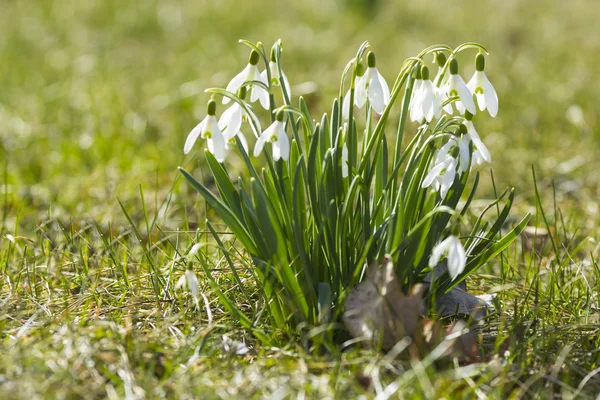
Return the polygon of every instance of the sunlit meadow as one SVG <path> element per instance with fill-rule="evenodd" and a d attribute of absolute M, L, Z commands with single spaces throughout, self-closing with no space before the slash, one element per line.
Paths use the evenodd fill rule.
<path fill-rule="evenodd" d="M 598 127 L 600 40 L 593 32 L 600 6 L 584 1 L 550 4 L 531 2 L 370 2 L 357 0 L 285 2 L 202 1 L 91 2 L 57 1 L 4 1 L 0 21 L 0 398 L 46 397 L 291 397 L 508 398 L 594 398 L 600 390 L 599 268 L 600 131 Z M 436 355 L 366 349 L 354 344 L 343 326 L 339 307 L 325 318 L 322 304 L 336 304 L 339 291 L 316 284 L 306 303 L 285 303 L 287 287 L 270 297 L 254 267 L 258 256 L 235 231 L 176 168 L 180 167 L 212 193 L 223 193 L 214 169 L 223 164 L 236 186 L 238 176 L 250 185 L 249 167 L 236 143 L 231 143 L 224 164 L 211 163 L 202 138 L 184 155 L 187 134 L 207 116 L 207 102 L 214 94 L 218 118 L 226 108 L 217 92 L 205 93 L 208 88 L 224 87 L 246 66 L 251 49 L 237 41 L 263 42 L 265 58 L 271 57 L 271 45 L 281 38 L 281 67 L 290 81 L 291 105 L 320 123 L 324 113 L 332 114 L 334 98 L 342 99 L 352 80 L 348 74 L 340 94 L 340 76 L 365 39 L 376 56 L 377 68 L 392 89 L 405 60 L 432 44 L 479 42 L 489 51 L 484 68 L 499 95 L 498 117 L 477 110 L 474 123 L 493 160 L 474 167 L 459 205 L 465 206 L 477 172 L 480 182 L 464 218 L 441 229 L 415 264 L 427 268 L 431 248 L 450 234 L 460 236 L 464 244 L 480 213 L 508 188 L 515 188 L 510 213 L 496 234 L 507 235 L 529 213 L 528 227 L 510 246 L 465 277 L 469 293 L 496 295 L 494 312 L 477 331 L 480 359 L 467 361 Z M 389 113 L 390 127 L 385 129 L 392 164 L 403 91 Z M 274 147 L 269 142 L 256 159 L 252 130 L 246 125 L 251 163 L 266 169 Z M 458 56 L 461 75 L 467 82 L 475 71 L 476 47 Z M 422 124 L 408 119 L 401 147 L 406 148 Z M 415 269 L 402 283 L 404 290 L 423 279 L 426 270 Z M 389 237 L 373 254 L 402 254 Z M 263 130 L 277 117 L 256 104 Z M 501 217 L 506 198 L 487 214 L 491 223 Z M 359 130 L 365 129 L 365 108 L 355 108 Z M 431 54 L 424 57 L 433 80 L 438 70 Z M 280 317 L 274 309 L 274 297 L 290 308 Z M 330 282 L 347 290 L 361 278 Z M 343 161 L 331 155 L 341 183 Z M 382 113 L 374 112 L 371 126 L 375 129 Z M 281 109 L 282 115 L 300 117 L 290 109 Z M 421 189 L 434 199 L 433 185 Z M 305 98 L 307 109 L 301 111 L 298 96 Z M 343 142 L 329 142 L 342 154 Z M 290 262 L 299 262 L 299 255 L 289 252 Z M 277 91 L 277 108 L 286 102 Z M 349 135 L 339 123 L 341 138 Z"/>

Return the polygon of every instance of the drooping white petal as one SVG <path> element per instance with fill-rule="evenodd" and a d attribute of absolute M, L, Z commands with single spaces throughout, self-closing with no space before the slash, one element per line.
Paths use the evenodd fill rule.
<path fill-rule="evenodd" d="M 355 81 L 355 87 L 354 100 L 355 104 L 358 108 L 362 108 L 366 102 L 367 98 L 367 93 L 368 75 L 370 74 L 366 73 Z"/>
<path fill-rule="evenodd" d="M 379 79 L 380 85 L 381 85 L 383 98 L 384 106 L 388 106 L 390 99 L 390 90 L 388 85 L 385 79 L 377 69 L 377 75 Z"/>
<path fill-rule="evenodd" d="M 342 176 L 344 178 L 348 177 L 349 173 L 348 162 L 348 149 L 346 144 L 344 144 L 342 148 L 341 162 Z"/>
<path fill-rule="evenodd" d="M 437 180 L 445 169 L 447 168 L 451 161 L 451 159 L 448 159 L 436 164 L 428 173 L 423 181 L 421 187 L 424 188 L 428 187 Z"/>
<path fill-rule="evenodd" d="M 236 110 L 236 106 L 240 106 L 236 103 L 233 104 L 233 105 L 228 108 L 222 113 L 220 119 L 219 117 L 218 125 L 219 127 L 222 131 L 226 129 L 229 124 L 229 120 L 230 120 L 232 115 Z"/>
<path fill-rule="evenodd" d="M 450 240 L 449 248 L 448 261 L 448 271 L 453 281 L 460 274 L 464 271 L 466 264 L 466 254 L 464 249 L 458 238 L 451 236 L 445 240 Z"/>
<path fill-rule="evenodd" d="M 253 84 L 251 91 L 250 101 L 254 102 L 259 99 L 260 105 L 268 111 L 270 103 L 269 98 L 269 93 L 262 87 Z M 267 79 L 266 73 L 260 74 L 258 73 L 258 69 L 255 65 L 256 71 L 250 74 L 255 77 L 254 81 L 255 80 L 262 82 L 265 86 L 269 86 Z"/>
<path fill-rule="evenodd" d="M 427 122 L 431 122 L 435 116 L 438 112 L 435 107 L 436 105 L 435 99 L 436 95 L 435 90 L 433 84 L 430 80 L 425 80 L 422 85 L 421 104 L 423 117 L 425 118 Z"/>
<path fill-rule="evenodd" d="M 207 138 L 207 143 L 209 150 L 215 157 L 218 162 L 224 162 L 226 155 L 226 145 L 224 136 L 219 127 L 215 116 L 210 116 L 209 114 L 205 129 L 205 131 L 210 131 L 210 137 Z"/>
<path fill-rule="evenodd" d="M 474 150 L 473 155 L 473 162 L 479 165 L 483 164 L 484 161 L 490 163 L 491 163 L 491 156 L 485 144 L 481 141 L 479 137 L 471 135 L 472 134 L 468 134 L 464 136 L 469 140 L 473 142 L 473 146 Z"/>
<path fill-rule="evenodd" d="M 198 279 L 192 270 L 188 269 L 184 274 L 188 288 L 192 295 L 194 299 L 196 299 L 198 295 L 199 282 Z"/>
<path fill-rule="evenodd" d="M 443 173 L 439 180 L 440 186 L 440 194 L 441 198 L 445 198 L 447 193 L 451 187 L 454 182 L 455 177 L 456 173 L 456 161 L 453 157 L 448 164 L 447 168 Z"/>
<path fill-rule="evenodd" d="M 253 155 L 254 157 L 258 157 L 263 150 L 264 147 L 267 141 L 267 137 L 269 136 L 267 131 L 271 128 L 269 128 L 261 134 L 256 143 L 254 148 Z"/>
<path fill-rule="evenodd" d="M 279 160 L 281 157 L 281 150 L 279 141 L 275 141 L 273 142 L 272 143 L 273 157 L 274 161 L 279 161 Z"/>
<path fill-rule="evenodd" d="M 347 121 L 349 119 L 350 109 L 350 96 L 351 94 L 349 89 L 344 97 L 342 107 L 342 116 L 343 120 Z"/>
<path fill-rule="evenodd" d="M 286 134 L 284 128 L 284 126 L 281 122 L 281 128 L 279 134 L 279 136 L 277 141 L 279 148 L 281 158 L 285 161 L 289 160 L 290 146 L 289 140 Z"/>
<path fill-rule="evenodd" d="M 468 143 L 466 140 L 460 139 L 456 139 L 459 147 L 459 173 L 462 174 L 468 169 L 470 160 L 470 153 Z"/>
<path fill-rule="evenodd" d="M 485 100 L 489 114 L 493 117 L 496 117 L 498 112 L 498 97 L 494 87 L 491 83 L 487 78 L 487 76 L 485 76 L 484 88 L 484 92 Z"/>
<path fill-rule="evenodd" d="M 455 82 L 455 88 L 458 92 L 461 101 L 464 106 L 471 114 L 476 115 L 476 108 L 475 104 L 473 100 L 473 96 L 471 92 L 467 87 L 464 81 L 460 75 L 456 74 L 451 76 Z"/>
<path fill-rule="evenodd" d="M 248 76 L 250 69 L 251 65 L 249 63 L 246 67 L 229 82 L 226 88 L 227 91 L 232 93 L 237 94 L 237 92 L 244 83 L 248 80 Z M 230 99 L 226 97 L 223 97 L 222 103 L 227 105 L 230 101 Z"/>
<path fill-rule="evenodd" d="M 184 146 L 184 154 L 188 154 L 190 152 L 199 136 L 202 132 L 206 123 L 206 118 L 205 118 L 189 133 Z"/>
<path fill-rule="evenodd" d="M 466 254 L 464 249 L 458 238 L 454 236 L 450 236 L 433 248 L 429 261 L 429 266 L 433 268 L 438 264 L 443 255 L 446 255 L 448 261 L 447 265 L 449 274 L 453 281 L 461 273 L 463 272 L 466 265 Z"/>
<path fill-rule="evenodd" d="M 369 68 L 369 72 L 368 70 L 367 73 L 370 77 L 369 85 L 367 91 L 368 96 L 371 106 L 375 112 L 381 115 L 385 107 L 383 96 L 383 90 L 376 68 Z"/>
<path fill-rule="evenodd" d="M 411 95 L 411 102 L 409 108 L 409 115 L 412 122 L 420 121 L 423 119 L 421 103 L 423 79 L 417 79 L 413 87 L 413 91 Z"/>
<path fill-rule="evenodd" d="M 273 136 L 277 137 L 277 131 L 278 125 L 276 123 L 280 121 L 276 121 L 268 127 L 260 136 L 257 141 L 255 145 L 254 151 L 253 153 L 254 157 L 258 157 L 262 151 L 266 143 L 266 142 L 270 141 Z"/>
<path fill-rule="evenodd" d="M 229 120 L 225 122 L 223 119 L 223 115 L 219 121 L 219 128 L 223 131 L 223 124 L 227 128 L 222 132 L 226 140 L 232 138 L 238 133 L 241 127 L 242 123 L 242 110 L 240 105 L 236 103 L 230 107 L 227 111 L 233 109 L 233 111 L 228 114 Z"/>

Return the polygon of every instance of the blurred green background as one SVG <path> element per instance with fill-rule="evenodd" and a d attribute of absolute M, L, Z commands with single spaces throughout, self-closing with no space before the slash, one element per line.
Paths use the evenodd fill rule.
<path fill-rule="evenodd" d="M 552 196 L 551 178 L 555 181 L 558 202 L 573 204 L 587 224 L 597 223 L 600 192 L 600 135 L 598 127 L 600 88 L 600 36 L 596 34 L 600 3 L 578 0 L 568 2 L 453 0 L 410 1 L 310 0 L 290 2 L 257 0 L 187 1 L 164 0 L 152 1 L 0 0 L 0 164 L 7 202 L 2 199 L 4 220 L 11 231 L 18 225 L 27 231 L 46 218 L 123 220 L 116 198 L 139 209 L 139 185 L 143 188 L 150 211 L 157 209 L 176 181 L 178 165 L 198 166 L 202 156 L 184 158 L 182 150 L 185 137 L 203 115 L 207 97 L 203 92 L 206 87 L 223 86 L 246 64 L 248 49 L 237 42 L 240 37 L 270 45 L 280 37 L 284 43 L 283 66 L 296 93 L 304 89 L 315 117 L 328 109 L 337 90 L 341 71 L 363 40 L 369 40 L 378 56 L 378 67 L 391 84 L 403 60 L 431 44 L 444 43 L 454 46 L 466 41 L 478 41 L 490 50 L 486 70 L 500 96 L 500 114 L 495 120 L 482 113 L 475 125 L 492 154 L 497 187 L 516 186 L 523 207 L 533 206 L 531 164 L 536 164 L 543 192 Z M 175 183 L 173 204 L 192 206 L 195 198 L 183 181 Z M 461 73 L 467 81 L 473 71 L 471 53 L 461 59 Z M 490 195 L 490 189 L 483 188 L 483 196 Z"/>

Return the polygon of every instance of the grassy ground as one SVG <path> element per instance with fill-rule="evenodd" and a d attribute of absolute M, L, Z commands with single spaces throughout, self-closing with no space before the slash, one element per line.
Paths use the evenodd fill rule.
<path fill-rule="evenodd" d="M 33 1 L 4 1 L 0 15 L 0 218 L 0 397 L 212 397 L 259 396 L 354 397 L 387 387 L 403 398 L 444 397 L 515 398 L 594 397 L 600 390 L 599 318 L 600 272 L 597 265 L 600 212 L 600 133 L 597 100 L 600 96 L 600 37 L 592 33 L 600 6 L 581 0 L 551 4 L 513 1 L 411 2 L 306 0 L 302 2 L 236 1 Z M 484 342 L 489 362 L 457 368 L 443 362 L 392 361 L 383 354 L 335 349 L 327 356 L 310 355 L 299 345 L 282 339 L 280 348 L 268 348 L 253 342 L 219 304 L 199 273 L 201 288 L 212 310 L 213 325 L 209 328 L 205 306 L 196 309 L 189 295 L 173 288 L 185 268 L 176 256 L 194 242 L 207 240 L 195 230 L 203 227 L 204 206 L 175 171 L 182 164 L 202 175 L 201 157 L 182 157 L 184 138 L 204 112 L 206 87 L 221 86 L 246 62 L 247 50 L 236 43 L 240 37 L 265 43 L 283 38 L 285 68 L 293 84 L 315 82 L 306 95 L 315 115 L 326 110 L 337 87 L 340 72 L 363 40 L 369 40 L 378 54 L 380 70 L 391 81 L 402 60 L 432 43 L 482 42 L 491 52 L 487 69 L 500 95 L 500 117 L 477 125 L 492 154 L 496 187 L 516 186 L 519 201 L 513 212 L 515 218 L 534 211 L 534 225 L 547 228 L 539 205 L 544 209 L 553 238 L 533 252 L 517 244 L 468 284 L 478 292 L 498 292 L 501 312 L 485 329 Z M 218 282 L 236 292 L 216 249 L 209 242 L 205 250 Z M 155 295 L 151 282 L 158 273 L 171 283 L 168 293 Z M 238 357 L 222 334 L 235 341 L 246 341 L 251 352 Z M 536 198 L 530 165 L 535 165 L 540 195 Z M 121 199 L 139 234 L 133 229 L 116 199 Z M 489 184 L 479 192 L 483 200 L 493 195 Z M 493 356 L 503 342 L 511 345 L 498 357 Z M 250 314 L 262 306 L 251 301 L 246 305 Z"/>

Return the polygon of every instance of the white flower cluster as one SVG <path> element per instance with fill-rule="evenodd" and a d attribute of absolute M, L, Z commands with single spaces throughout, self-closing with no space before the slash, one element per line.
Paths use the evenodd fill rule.
<path fill-rule="evenodd" d="M 226 91 L 232 94 L 236 94 L 243 104 L 236 102 L 225 110 L 217 124 L 216 113 L 216 104 L 213 99 L 208 102 L 207 109 L 207 116 L 188 135 L 184 148 L 184 153 L 188 155 L 199 136 L 207 141 L 207 147 L 219 162 L 224 162 L 230 144 L 234 144 L 237 137 L 248 154 L 248 142 L 241 129 L 243 122 L 248 123 L 257 139 L 253 153 L 255 157 L 259 156 L 267 142 L 272 143 L 273 157 L 276 161 L 280 159 L 289 160 L 290 143 L 285 131 L 282 112 L 277 113 L 275 121 L 266 129 L 262 131 L 260 123 L 253 111 L 251 105 L 246 102 L 247 93 L 250 92 L 250 103 L 258 101 L 262 107 L 269 110 L 271 105 L 269 89 L 274 86 L 285 86 L 286 93 L 290 94 L 290 88 L 288 80 L 284 73 L 280 73 L 272 52 L 269 67 L 269 71 L 265 70 L 261 73 L 258 68 L 260 54 L 254 50 L 250 54 L 248 65 L 228 83 Z M 227 97 L 223 97 L 223 104 L 228 104 L 231 100 Z M 270 73 L 270 82 L 268 78 Z"/>
<path fill-rule="evenodd" d="M 479 136 L 472 122 L 473 117 L 477 110 L 473 99 L 475 95 L 480 111 L 487 110 L 492 117 L 496 117 L 498 110 L 498 99 L 495 89 L 489 81 L 484 71 L 485 60 L 483 54 L 477 54 L 476 59 L 476 72 L 467 85 L 458 73 L 458 63 L 455 58 L 449 62 L 450 76 L 445 83 L 437 90 L 429 78 L 427 66 L 422 67 L 415 81 L 412 100 L 410 106 L 410 116 L 412 121 L 425 121 L 430 124 L 434 117 L 439 118 L 443 111 L 452 114 L 452 99 L 459 113 L 464 114 L 463 129 L 459 129 L 456 136 L 450 138 L 447 143 L 438 150 L 430 170 L 422 183 L 422 187 L 431 187 L 444 198 L 454 182 L 456 176 L 460 176 L 473 164 L 481 165 L 485 162 L 491 162 L 491 155 Z M 469 147 L 472 146 L 472 155 Z"/>

